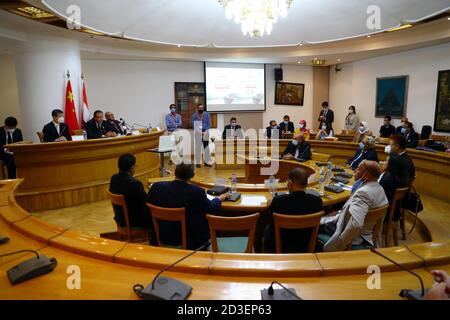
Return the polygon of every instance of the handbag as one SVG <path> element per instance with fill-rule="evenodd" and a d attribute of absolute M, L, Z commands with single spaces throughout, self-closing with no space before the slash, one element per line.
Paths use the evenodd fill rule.
<path fill-rule="evenodd" d="M 416 191 L 414 187 L 411 187 L 411 189 L 404 199 L 403 204 L 403 208 L 413 213 L 419 213 L 424 210 L 423 205 L 420 196 Z"/>

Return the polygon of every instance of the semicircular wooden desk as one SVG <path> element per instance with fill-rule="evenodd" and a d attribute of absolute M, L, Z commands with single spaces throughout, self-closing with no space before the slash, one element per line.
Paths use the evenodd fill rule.
<path fill-rule="evenodd" d="M 33 254 L 24 254 L 0 258 L 0 299 L 138 299 L 131 288 L 135 283 L 148 284 L 160 269 L 186 255 L 188 251 L 139 245 L 88 236 L 47 223 L 33 216 L 18 203 L 14 194 L 24 180 L 0 180 L 0 234 L 11 239 L 9 243 L 0 247 L 0 254 L 17 250 L 30 249 L 57 259 L 59 264 L 52 273 L 14 286 L 10 285 L 6 276 L 7 270 Z M 272 280 L 277 280 L 296 289 L 298 294 L 305 299 L 399 299 L 398 293 L 402 288 L 419 289 L 419 284 L 415 278 L 377 255 L 367 250 L 346 252 L 282 255 L 258 254 L 236 254 L 200 252 L 174 267 L 167 275 L 185 282 L 194 288 L 190 299 L 260 299 L 259 290 L 268 286 Z M 436 268 L 450 272 L 450 239 L 437 241 L 381 249 L 381 252 L 408 268 L 412 269 L 422 277 L 426 287 L 433 283 L 429 270 Z M 410 154 L 417 167 L 418 177 L 430 185 L 421 188 L 431 194 L 448 200 L 449 156 L 441 153 L 435 154 L 412 150 Z M 342 160 L 349 157 L 357 148 L 356 144 L 335 142 L 312 142 L 315 152 L 329 153 Z M 68 276 L 67 268 L 74 265 L 79 266 L 81 271 L 81 290 L 69 290 L 66 285 Z M 368 266 L 379 266 L 381 270 L 381 289 L 367 289 Z M 155 172 L 159 169 L 155 159 Z M 432 183 L 441 185 L 436 188 Z"/>

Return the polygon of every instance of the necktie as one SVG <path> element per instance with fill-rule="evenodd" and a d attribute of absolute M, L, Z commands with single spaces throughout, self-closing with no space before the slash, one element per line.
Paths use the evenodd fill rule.
<path fill-rule="evenodd" d="M 7 143 L 7 144 L 11 144 L 13 141 L 12 137 L 11 132 L 8 132 Z"/>

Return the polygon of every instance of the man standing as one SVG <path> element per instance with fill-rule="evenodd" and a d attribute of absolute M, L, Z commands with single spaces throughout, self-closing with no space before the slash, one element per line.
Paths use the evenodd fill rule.
<path fill-rule="evenodd" d="M 126 133 L 126 129 L 121 125 L 120 121 L 116 120 L 115 119 L 114 113 L 110 112 L 106 112 L 105 115 L 106 120 L 104 123 L 104 127 L 106 132 L 113 132 L 117 134 L 118 135 L 125 135 Z"/>
<path fill-rule="evenodd" d="M 195 162 L 197 167 L 201 167 L 202 158 L 201 153 L 204 148 L 204 165 L 211 168 L 211 159 L 209 147 L 209 135 L 208 131 L 210 128 L 210 118 L 209 113 L 205 111 L 205 108 L 203 104 L 199 104 L 197 107 L 197 112 L 192 115 L 191 122 L 194 129 L 194 134 Z"/>
<path fill-rule="evenodd" d="M 323 122 L 327 123 L 330 130 L 334 130 L 333 129 L 332 125 L 334 121 L 334 112 L 329 107 L 329 105 L 327 101 L 326 101 L 322 103 L 322 108 L 323 108 L 320 113 L 318 121 L 322 123 Z"/>
<path fill-rule="evenodd" d="M 0 160 L 3 160 L 6 165 L 8 173 L 8 177 L 3 178 L 14 179 L 16 178 L 16 168 L 14 163 L 13 154 L 4 146 L 6 145 L 18 142 L 23 141 L 23 138 L 21 130 L 17 128 L 18 122 L 16 118 L 12 117 L 7 117 L 4 122 L 4 126 L 0 128 Z"/>
<path fill-rule="evenodd" d="M 87 139 L 98 139 L 104 137 L 104 136 L 109 137 L 116 137 L 117 135 L 115 132 L 111 131 L 107 131 L 105 127 L 104 115 L 102 111 L 98 110 L 94 112 L 94 114 L 93 119 L 89 120 L 85 125 L 85 130 L 87 134 Z"/>
<path fill-rule="evenodd" d="M 70 132 L 68 125 L 64 123 L 64 114 L 62 110 L 58 109 L 54 109 L 52 112 L 53 121 L 45 125 L 43 129 L 44 138 L 44 142 L 61 142 L 72 141 L 71 137 Z"/>
<path fill-rule="evenodd" d="M 175 104 L 171 104 L 169 108 L 170 112 L 165 118 L 167 130 L 170 134 L 181 128 L 182 124 L 182 120 L 181 115 L 176 112 L 176 106 Z"/>
<path fill-rule="evenodd" d="M 388 115 L 384 117 L 384 122 L 383 127 L 382 125 L 379 132 L 381 138 L 388 138 L 396 132 L 396 128 L 391 124 L 391 116 L 388 116 Z"/>
<path fill-rule="evenodd" d="M 241 126 L 237 124 L 237 120 L 235 116 L 230 119 L 230 124 L 225 126 L 222 136 L 222 139 L 236 139 L 234 138 L 242 139 L 244 138 Z"/>

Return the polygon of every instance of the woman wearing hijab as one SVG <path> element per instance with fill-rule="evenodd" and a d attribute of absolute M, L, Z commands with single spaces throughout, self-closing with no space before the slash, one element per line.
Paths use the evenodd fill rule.
<path fill-rule="evenodd" d="M 365 121 L 361 121 L 358 130 L 353 141 L 354 142 L 361 143 L 363 140 L 365 136 L 373 136 L 372 132 L 369 129 L 368 123 Z"/>
<path fill-rule="evenodd" d="M 299 134 L 302 133 L 305 140 L 309 140 L 310 136 L 310 130 L 306 128 L 307 126 L 307 124 L 305 120 L 301 120 L 299 123 L 299 126 L 296 128 L 295 133 L 295 134 Z"/>

